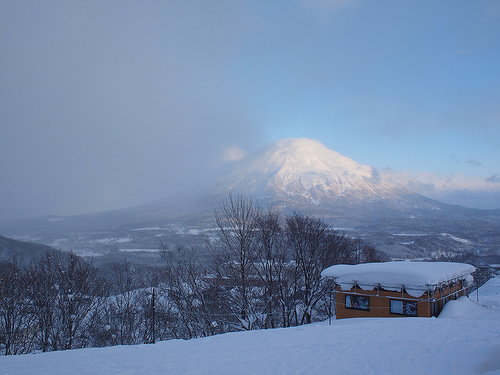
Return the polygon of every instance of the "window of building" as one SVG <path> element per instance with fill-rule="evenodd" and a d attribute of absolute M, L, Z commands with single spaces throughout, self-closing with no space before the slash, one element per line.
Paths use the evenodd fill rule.
<path fill-rule="evenodd" d="M 403 315 L 404 310 L 404 306 L 403 301 L 399 300 L 391 300 L 390 303 L 390 312 L 393 314 L 398 314 Z"/>
<path fill-rule="evenodd" d="M 390 300 L 390 313 L 393 314 L 409 316 L 418 316 L 417 305 L 417 301 L 412 301 L 394 300 Z"/>
<path fill-rule="evenodd" d="M 345 298 L 345 304 L 346 308 L 361 310 L 368 311 L 370 310 L 370 298 L 366 296 L 352 295 L 346 295 Z"/>

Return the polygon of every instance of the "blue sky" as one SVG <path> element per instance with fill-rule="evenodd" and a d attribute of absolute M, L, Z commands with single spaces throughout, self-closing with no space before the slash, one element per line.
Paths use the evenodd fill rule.
<path fill-rule="evenodd" d="M 106 210 L 160 199 L 216 179 L 229 149 L 250 153 L 268 142 L 289 137 L 311 137 L 360 163 L 374 166 L 392 181 L 406 185 L 423 194 L 450 203 L 482 208 L 500 208 L 500 3 L 496 1 L 373 1 L 365 0 L 201 1 L 19 1 L 3 1 L 0 19 L 0 123 L 3 135 L 0 139 L 0 220 L 49 214 L 73 214 Z"/>
<path fill-rule="evenodd" d="M 267 138 L 280 138 L 287 130 L 295 137 L 307 132 L 327 145 L 362 162 L 380 165 L 395 163 L 394 167 L 428 169 L 431 162 L 438 172 L 460 171 L 448 155 L 453 154 L 485 160 L 488 164 L 500 159 L 489 156 L 499 140 L 499 42 L 500 32 L 498 13 L 494 15 L 488 9 L 492 2 L 353 2 L 346 2 L 345 7 L 328 12 L 327 1 L 314 7 L 301 6 L 300 2 L 284 12 L 274 4 L 265 10 L 267 28 L 254 36 L 239 57 L 235 68 L 238 79 L 246 79 L 249 100 L 253 102 L 255 112 L 263 108 L 265 112 L 260 121 L 269 123 Z M 369 151 L 377 148 L 393 150 L 395 156 Z M 404 155 L 410 150 L 415 155 Z"/>

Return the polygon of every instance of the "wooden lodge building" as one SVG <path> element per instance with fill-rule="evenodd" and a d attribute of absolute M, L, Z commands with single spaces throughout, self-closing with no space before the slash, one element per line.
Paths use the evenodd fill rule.
<path fill-rule="evenodd" d="M 333 280 L 335 288 L 336 319 L 360 317 L 426 317 L 437 316 L 449 300 L 468 295 L 473 279 L 471 274 L 476 270 L 470 264 L 442 262 L 418 262 L 402 261 L 400 262 L 370 263 L 354 265 L 336 265 L 323 270 L 322 277 Z"/>

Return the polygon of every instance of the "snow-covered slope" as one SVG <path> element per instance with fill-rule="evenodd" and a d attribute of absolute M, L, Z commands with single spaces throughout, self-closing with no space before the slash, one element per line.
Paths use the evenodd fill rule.
<path fill-rule="evenodd" d="M 472 295 L 470 300 L 457 300 L 447 317 L 431 318 L 394 318 L 348 319 L 333 322 L 330 327 L 327 322 L 298 327 L 234 333 L 187 341 L 175 340 L 158 343 L 153 345 L 126 346 L 98 349 L 87 349 L 22 356 L 0 357 L 0 374 L 104 374 L 108 375 L 137 374 L 353 374 L 419 374 L 500 374 L 500 278 L 489 281 L 479 292 L 479 304 L 475 303 L 476 295 Z"/>

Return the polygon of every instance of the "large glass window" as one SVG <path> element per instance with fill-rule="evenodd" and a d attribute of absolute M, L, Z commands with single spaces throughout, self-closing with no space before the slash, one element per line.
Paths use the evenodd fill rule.
<path fill-rule="evenodd" d="M 346 295 L 345 300 L 345 304 L 346 308 L 362 310 L 369 311 L 370 309 L 370 298 L 365 296 L 353 295 Z"/>
<path fill-rule="evenodd" d="M 412 316 L 418 316 L 417 305 L 417 301 L 412 301 L 394 300 L 390 300 L 390 313 L 399 315 Z"/>
<path fill-rule="evenodd" d="M 403 301 L 399 300 L 391 300 L 390 303 L 390 312 L 393 314 L 398 314 L 403 315 L 404 310 Z"/>

